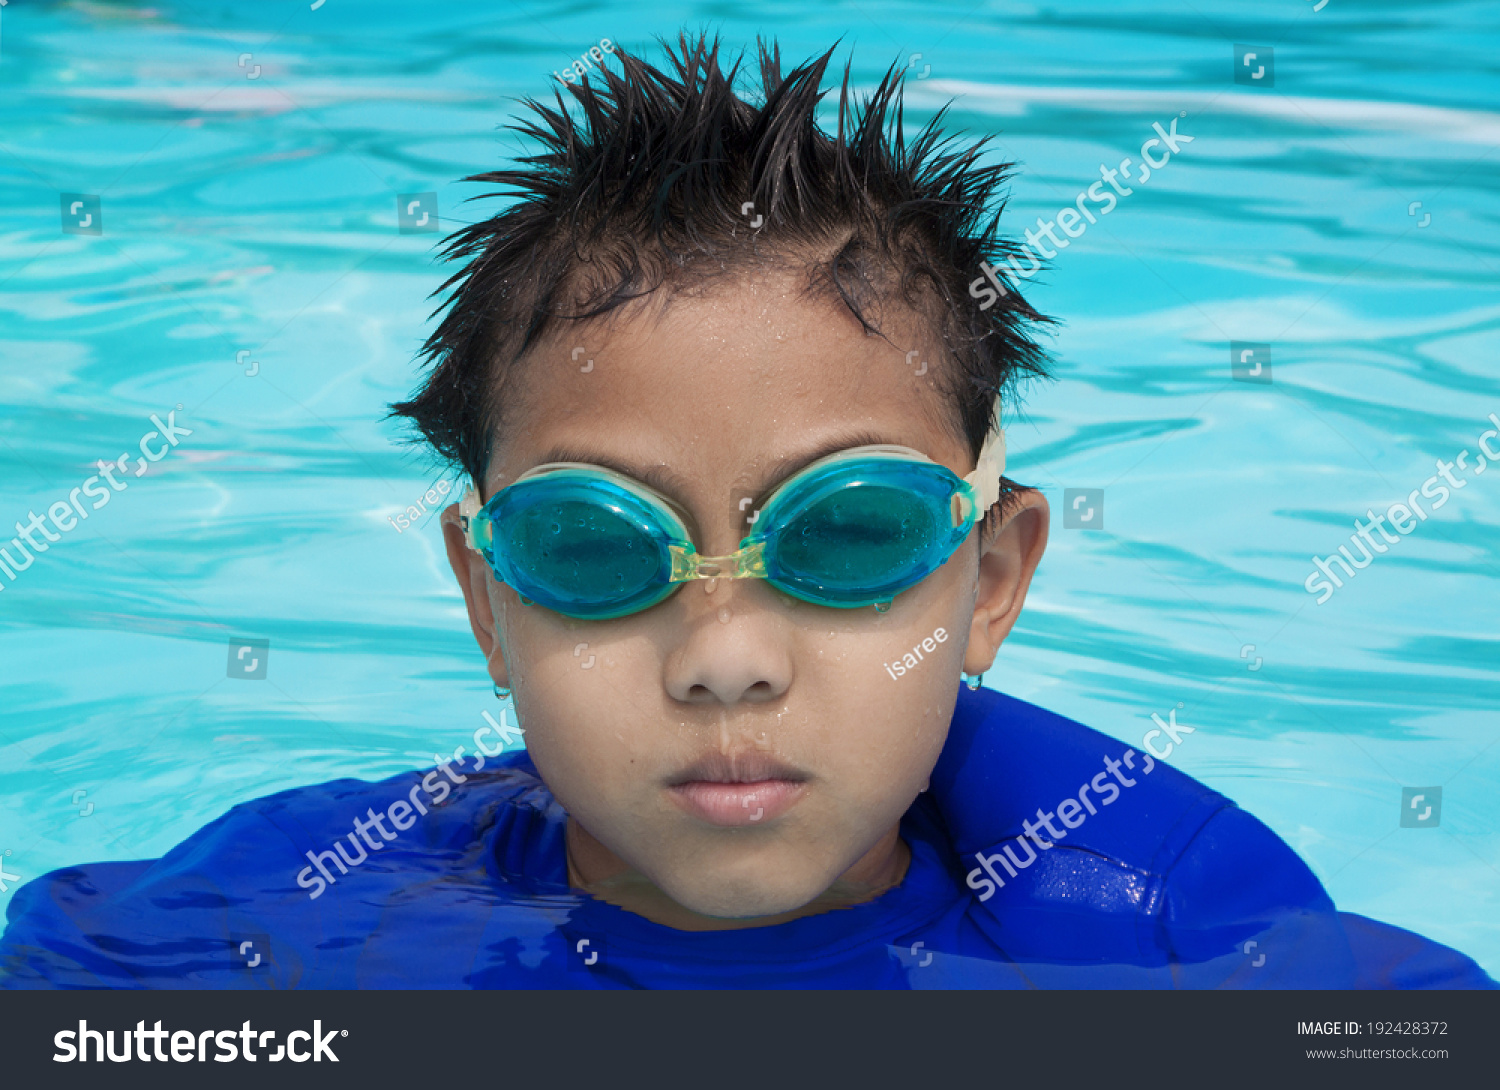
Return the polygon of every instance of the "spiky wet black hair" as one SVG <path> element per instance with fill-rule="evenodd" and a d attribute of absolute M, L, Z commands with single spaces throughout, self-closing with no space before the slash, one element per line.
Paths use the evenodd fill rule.
<path fill-rule="evenodd" d="M 740 98 L 733 89 L 741 60 L 722 72 L 718 42 L 682 35 L 679 56 L 663 41 L 674 75 L 618 50 L 619 75 L 601 66 L 598 80 L 567 85 L 577 105 L 523 100 L 533 116 L 511 128 L 541 143 L 542 153 L 518 160 L 526 168 L 486 172 L 465 180 L 512 186 L 515 202 L 492 218 L 463 228 L 446 239 L 445 257 L 470 260 L 434 294 L 453 288 L 446 314 L 421 351 L 431 370 L 413 399 L 392 405 L 392 415 L 407 416 L 441 457 L 482 482 L 500 419 L 507 379 L 528 349 L 564 322 L 588 321 L 665 286 L 683 291 L 727 272 L 794 260 L 822 273 L 817 279 L 872 333 L 870 302 L 903 302 L 952 357 L 934 371 L 956 409 L 959 429 L 976 457 L 991 426 L 995 395 L 1012 394 L 1019 379 L 1046 375 L 1047 356 L 1031 337 L 1035 326 L 1050 322 L 1013 290 L 982 311 L 968 291 L 983 262 L 1018 256 L 1016 245 L 996 234 L 1004 200 L 999 191 L 1015 164 L 979 165 L 984 142 L 956 150 L 937 131 L 945 106 L 908 146 L 902 134 L 902 70 L 893 65 L 863 107 L 851 107 L 848 65 L 840 89 L 837 132 L 829 136 L 814 123 L 821 82 L 834 49 L 782 76 L 779 46 L 757 42 L 762 105 Z M 741 210 L 749 201 L 764 222 L 754 230 Z"/>

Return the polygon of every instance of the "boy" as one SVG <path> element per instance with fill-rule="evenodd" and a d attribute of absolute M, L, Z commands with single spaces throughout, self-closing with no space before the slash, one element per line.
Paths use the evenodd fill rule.
<path fill-rule="evenodd" d="M 12 985 L 262 987 L 1493 987 L 1473 961 L 1417 936 L 1337 911 L 1306 866 L 1263 825 L 1202 785 L 1088 728 L 957 678 L 983 674 L 1015 622 L 1047 541 L 1048 507 L 1040 494 L 1005 480 L 997 398 L 1045 367 L 1030 330 L 1045 320 L 1013 292 L 996 293 L 976 271 L 1014 252 L 983 218 L 1008 170 L 947 149 L 929 126 L 910 146 L 900 142 L 899 70 L 889 73 L 860 117 L 850 117 L 846 71 L 835 140 L 812 122 L 828 55 L 783 77 L 777 52 L 759 54 L 765 105 L 739 100 L 711 45 L 683 40 L 671 75 L 621 53 L 622 74 L 570 87 L 582 119 L 540 106 L 528 131 L 545 145 L 527 168 L 478 176 L 514 187 L 522 199 L 497 217 L 458 232 L 450 254 L 471 259 L 426 352 L 435 365 L 416 397 L 396 407 L 475 487 L 442 517 L 445 542 L 489 676 L 524 730 L 526 750 L 503 755 L 490 737 L 427 772 L 291 790 L 235 808 L 160 860 L 61 870 L 18 893 L 0 955 Z"/>

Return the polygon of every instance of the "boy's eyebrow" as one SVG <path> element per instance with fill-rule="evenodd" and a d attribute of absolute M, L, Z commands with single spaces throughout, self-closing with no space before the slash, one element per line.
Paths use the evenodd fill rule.
<path fill-rule="evenodd" d="M 559 462 L 578 462 L 604 467 L 643 483 L 686 507 L 687 480 L 665 464 L 637 465 L 612 457 L 597 450 L 571 445 L 560 445 L 551 448 L 536 461 L 538 465 Z M 844 450 L 860 446 L 893 444 L 897 441 L 871 431 L 838 434 L 808 451 L 780 456 L 760 480 L 746 488 L 746 492 L 762 497 L 774 487 L 815 461 Z"/>
<path fill-rule="evenodd" d="M 560 445 L 550 448 L 535 464 L 540 465 L 562 462 L 574 462 L 603 467 L 647 485 L 659 492 L 681 503 L 686 487 L 686 480 L 665 464 L 643 466 L 631 464 L 598 451 L 580 446 Z"/>
<path fill-rule="evenodd" d="M 839 434 L 817 447 L 798 455 L 783 455 L 751 491 L 762 497 L 773 488 L 814 462 L 841 451 L 857 447 L 872 445 L 901 445 L 891 438 L 866 431 Z"/>

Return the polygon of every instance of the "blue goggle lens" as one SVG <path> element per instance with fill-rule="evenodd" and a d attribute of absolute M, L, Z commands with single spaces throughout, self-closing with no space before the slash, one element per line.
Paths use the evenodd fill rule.
<path fill-rule="evenodd" d="M 854 463 L 836 474 L 780 496 L 767 531 L 766 561 L 768 580 L 785 591 L 803 599 L 844 608 L 888 600 L 926 578 L 949 557 L 964 533 L 957 533 L 948 514 L 957 479 L 941 466 L 888 462 L 873 466 Z"/>
<path fill-rule="evenodd" d="M 673 590 L 668 540 L 655 513 L 627 492 L 599 482 L 538 482 L 529 488 L 526 482 L 496 497 L 500 501 L 490 513 L 493 539 L 490 558 L 501 578 L 523 596 L 560 613 L 589 620 L 625 615 L 653 605 Z"/>

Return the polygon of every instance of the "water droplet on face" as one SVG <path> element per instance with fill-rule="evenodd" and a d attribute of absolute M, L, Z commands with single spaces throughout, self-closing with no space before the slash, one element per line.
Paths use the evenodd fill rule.
<path fill-rule="evenodd" d="M 732 617 L 731 610 L 727 607 L 722 607 L 718 610 L 717 617 L 719 622 L 725 624 L 729 623 Z"/>
<path fill-rule="evenodd" d="M 558 522 L 551 523 L 551 532 L 554 534 L 560 534 L 561 530 L 561 526 Z"/>
<path fill-rule="evenodd" d="M 708 579 L 704 583 L 704 587 L 705 593 L 710 594 L 714 593 L 717 585 L 718 579 L 717 577 Z"/>

